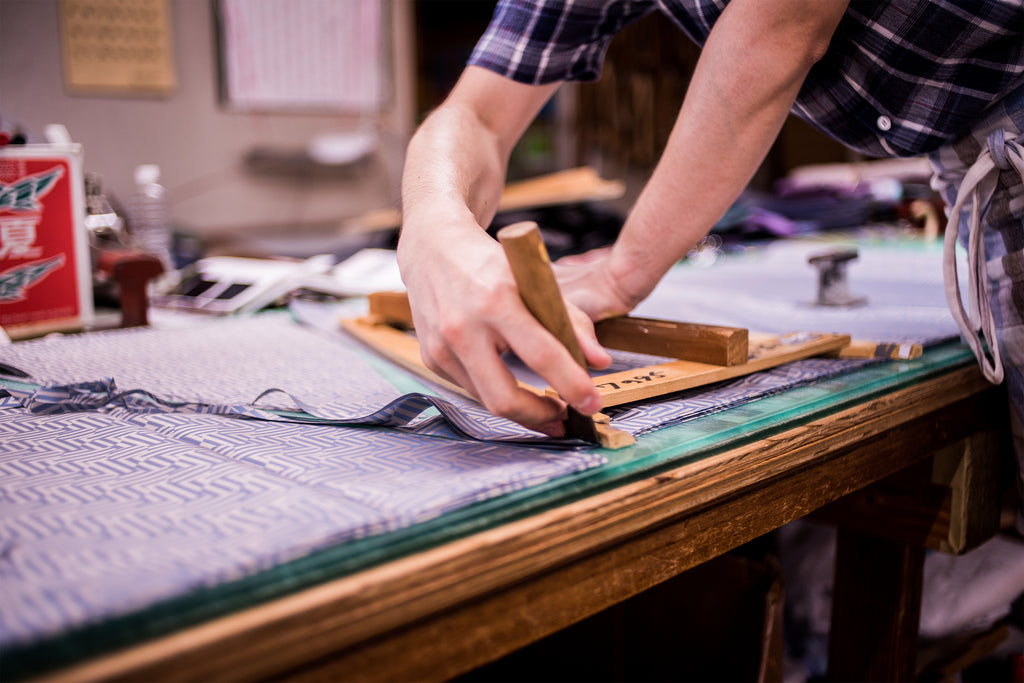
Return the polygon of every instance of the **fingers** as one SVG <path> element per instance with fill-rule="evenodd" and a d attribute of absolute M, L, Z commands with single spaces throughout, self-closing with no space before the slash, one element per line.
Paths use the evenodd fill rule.
<path fill-rule="evenodd" d="M 568 303 L 567 308 L 573 327 L 587 363 L 589 367 L 600 370 L 608 367 L 612 363 L 612 358 L 605 348 L 600 344 L 596 336 L 594 324 L 588 314 Z"/>
<path fill-rule="evenodd" d="M 568 350 L 535 320 L 522 303 L 503 250 L 492 239 L 474 234 L 474 239 L 466 239 L 426 257 L 407 261 L 403 270 L 423 361 L 431 370 L 465 389 L 492 413 L 551 436 L 563 436 L 567 402 L 587 415 L 601 409 L 601 398 L 586 370 L 577 365 Z M 521 386 L 500 355 L 510 349 L 557 392 L 561 400 Z M 592 324 L 582 310 L 572 309 L 573 326 L 581 340 L 586 360 L 597 368 L 611 362 L 595 340 Z"/>
<path fill-rule="evenodd" d="M 424 361 L 434 372 L 464 388 L 492 413 L 518 423 L 530 429 L 555 437 L 565 436 L 566 405 L 557 399 L 521 387 L 501 358 L 501 347 L 485 337 L 478 339 L 460 337 L 452 339 L 453 344 L 447 343 L 420 345 Z"/>
<path fill-rule="evenodd" d="M 568 350 L 549 332 L 542 327 L 523 307 L 516 312 L 516 336 L 510 340 L 510 348 L 527 365 L 547 381 L 553 390 L 564 400 L 584 414 L 592 414 L 600 410 L 602 403 L 600 395 L 587 371 L 578 365 Z"/>

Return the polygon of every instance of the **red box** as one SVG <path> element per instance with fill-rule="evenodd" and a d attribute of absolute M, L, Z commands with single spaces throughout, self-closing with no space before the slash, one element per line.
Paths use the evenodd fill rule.
<path fill-rule="evenodd" d="M 93 317 L 92 284 L 88 236 L 84 224 L 84 188 L 81 145 L 75 144 L 37 144 L 33 145 L 11 145 L 0 149 L 0 327 L 12 339 L 36 336 L 50 332 L 78 330 Z"/>

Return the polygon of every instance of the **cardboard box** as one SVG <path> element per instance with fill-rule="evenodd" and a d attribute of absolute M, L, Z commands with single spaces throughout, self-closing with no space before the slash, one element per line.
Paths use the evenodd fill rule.
<path fill-rule="evenodd" d="M 88 235 L 84 226 L 84 188 L 81 145 L 69 144 L 10 145 L 0 149 L 0 326 L 12 340 L 58 331 L 74 331 L 82 328 L 93 316 L 92 283 Z"/>

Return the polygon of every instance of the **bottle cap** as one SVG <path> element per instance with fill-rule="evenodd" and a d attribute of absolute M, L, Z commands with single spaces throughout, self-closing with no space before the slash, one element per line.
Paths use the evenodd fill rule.
<path fill-rule="evenodd" d="M 137 185 L 143 185 L 157 183 L 160 178 L 160 166 L 153 164 L 144 164 L 136 167 L 134 177 Z"/>

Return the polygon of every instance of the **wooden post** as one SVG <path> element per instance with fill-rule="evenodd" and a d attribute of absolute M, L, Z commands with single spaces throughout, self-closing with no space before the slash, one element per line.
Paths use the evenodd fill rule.
<path fill-rule="evenodd" d="M 924 549 L 916 545 L 883 540 L 867 535 L 839 529 L 837 540 L 835 579 L 829 645 L 829 681 L 908 681 L 915 679 L 918 628 L 922 594 Z"/>
<path fill-rule="evenodd" d="M 586 367 L 586 361 L 561 297 L 560 291 L 551 266 L 549 257 L 537 224 L 527 221 L 507 226 L 499 231 L 497 236 L 506 252 L 521 298 L 529 311 L 566 348 L 581 367 Z"/>

